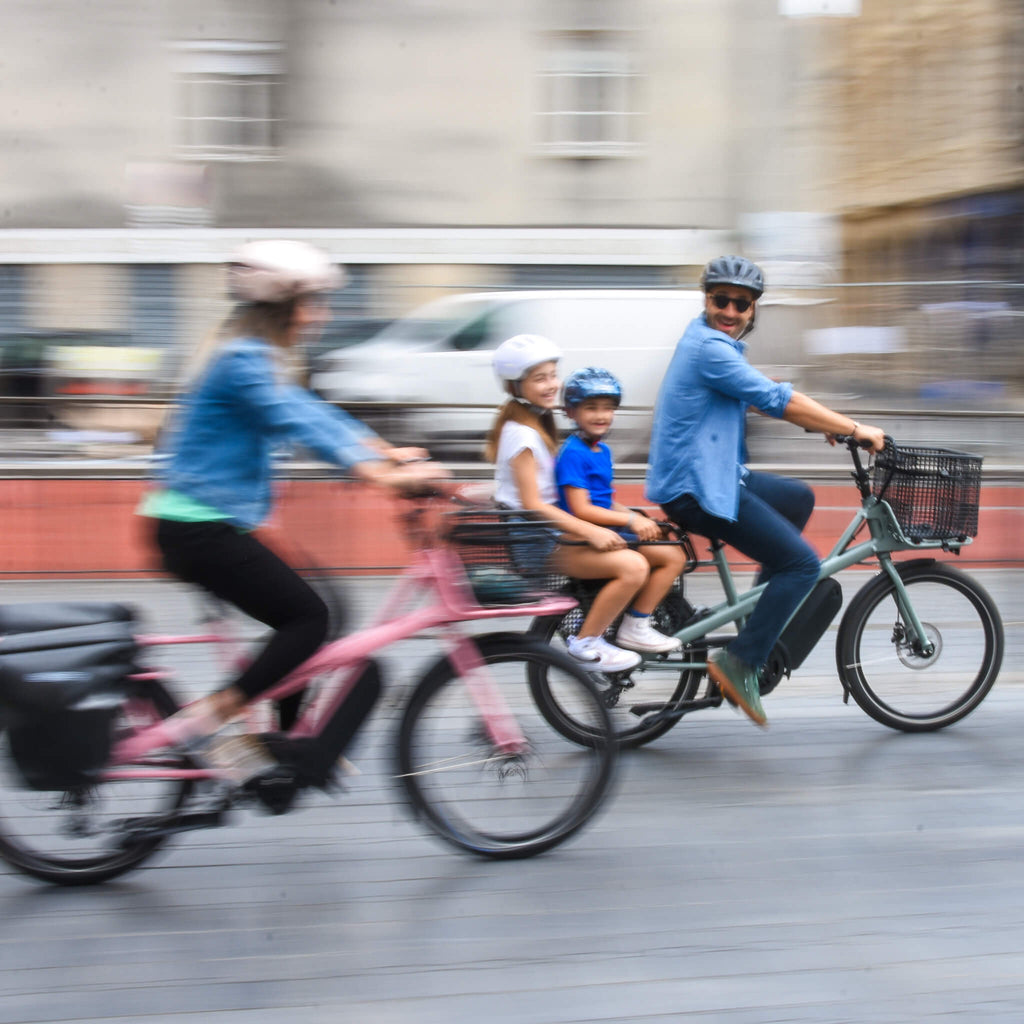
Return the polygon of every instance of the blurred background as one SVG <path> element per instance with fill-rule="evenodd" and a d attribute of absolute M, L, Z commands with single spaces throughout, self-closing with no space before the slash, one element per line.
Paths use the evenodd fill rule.
<path fill-rule="evenodd" d="M 770 284 L 750 351 L 754 363 L 848 410 L 941 417 L 948 435 L 973 437 L 989 457 L 1016 460 L 1024 369 L 1024 3 L 1017 0 L 505 0 L 31 0 L 3 0 L 0 127 L 6 166 L 0 181 L 0 419 L 12 447 L 28 436 L 56 442 L 85 433 L 147 443 L 192 351 L 225 312 L 221 264 L 238 244 L 253 237 L 300 237 L 324 247 L 349 268 L 348 285 L 333 296 L 335 322 L 307 354 L 314 385 L 404 439 L 409 432 L 468 458 L 479 447 L 478 420 L 458 419 L 471 405 L 488 411 L 498 399 L 485 363 L 509 322 L 496 314 L 521 292 L 541 290 L 664 292 L 693 289 L 706 259 L 733 249 L 762 262 Z M 656 333 L 640 305 L 619 341 L 658 376 L 674 337 Z M 451 357 L 404 374 L 395 353 L 419 348 Z M 643 418 L 656 385 L 642 382 L 625 401 Z M 466 379 L 425 367 L 451 367 L 453 357 L 477 367 Z M 596 360 L 581 341 L 566 368 Z M 486 292 L 472 308 L 451 298 Z M 642 462 L 642 435 L 628 455 Z"/>

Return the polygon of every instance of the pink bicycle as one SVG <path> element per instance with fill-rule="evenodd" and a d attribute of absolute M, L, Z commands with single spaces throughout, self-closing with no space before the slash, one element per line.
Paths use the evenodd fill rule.
<path fill-rule="evenodd" d="M 419 549 L 370 627 L 328 644 L 250 707 L 281 698 L 314 683 L 313 695 L 288 733 L 260 733 L 279 764 L 238 788 L 183 754 L 158 748 L 153 725 L 180 708 L 162 672 L 139 670 L 138 655 L 154 644 L 216 638 L 138 637 L 131 609 L 119 604 L 40 604 L 0 606 L 0 857 L 20 872 L 66 886 L 99 883 L 138 868 L 177 833 L 227 824 L 235 807 L 249 805 L 279 814 L 293 809 L 298 795 L 309 786 L 330 787 L 333 767 L 377 699 L 382 684 L 372 654 L 389 644 L 436 629 L 445 652 L 418 680 L 404 702 L 395 744 L 398 779 L 413 810 L 443 841 L 489 858 L 519 858 L 541 853 L 568 839 L 590 820 L 610 790 L 616 753 L 607 711 L 589 675 L 566 655 L 522 632 L 466 633 L 460 623 L 520 616 L 563 615 L 576 601 L 537 590 L 526 556 L 549 542 L 543 527 L 502 521 L 500 513 L 465 511 L 433 516 L 437 502 L 417 501 L 404 512 L 403 521 Z M 553 726 L 538 701 L 556 700 L 589 726 L 587 744 L 570 742 Z"/>

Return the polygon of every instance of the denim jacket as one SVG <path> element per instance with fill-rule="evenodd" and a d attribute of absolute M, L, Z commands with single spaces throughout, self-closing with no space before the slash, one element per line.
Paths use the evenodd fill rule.
<path fill-rule="evenodd" d="M 663 505 L 685 494 L 693 495 L 706 513 L 734 522 L 738 511 L 739 489 L 746 474 L 745 418 L 748 405 L 776 418 L 781 418 L 794 390 L 791 384 L 772 381 L 749 364 L 745 357 L 746 344 L 710 327 L 703 314 L 691 322 L 678 343 L 661 386 L 655 408 L 646 485 L 647 499 Z"/>
<path fill-rule="evenodd" d="M 361 442 L 377 436 L 357 420 L 329 406 L 295 384 L 280 382 L 271 344 L 257 337 L 238 337 L 224 344 L 173 414 L 166 461 L 157 471 L 162 485 L 221 511 L 240 527 L 253 528 L 265 519 L 271 507 L 272 454 L 284 442 L 298 443 L 326 461 L 343 468 L 382 457 Z"/>

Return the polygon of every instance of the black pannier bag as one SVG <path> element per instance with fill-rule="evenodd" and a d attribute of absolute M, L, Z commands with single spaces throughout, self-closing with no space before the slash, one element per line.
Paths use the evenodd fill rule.
<path fill-rule="evenodd" d="M 110 755 L 113 724 L 127 689 L 127 679 L 135 669 L 137 645 L 134 637 L 136 626 L 133 610 L 121 604 L 93 602 L 51 602 L 0 606 L 0 719 L 9 736 L 9 753 L 24 783 L 32 789 L 61 791 L 89 786 L 104 768 Z"/>

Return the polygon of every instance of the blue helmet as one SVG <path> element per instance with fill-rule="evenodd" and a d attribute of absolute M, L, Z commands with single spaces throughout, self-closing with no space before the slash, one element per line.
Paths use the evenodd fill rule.
<path fill-rule="evenodd" d="M 702 288 L 706 292 L 716 285 L 729 285 L 743 287 L 751 291 L 757 300 L 764 292 L 765 284 L 762 271 L 756 264 L 746 258 L 734 255 L 727 255 L 711 260 L 704 269 L 701 279 Z"/>
<path fill-rule="evenodd" d="M 607 370 L 599 367 L 585 367 L 573 372 L 565 382 L 563 392 L 563 405 L 568 410 L 574 409 L 587 399 L 600 398 L 611 398 L 617 407 L 620 403 L 622 395 L 621 385 L 617 378 Z"/>

